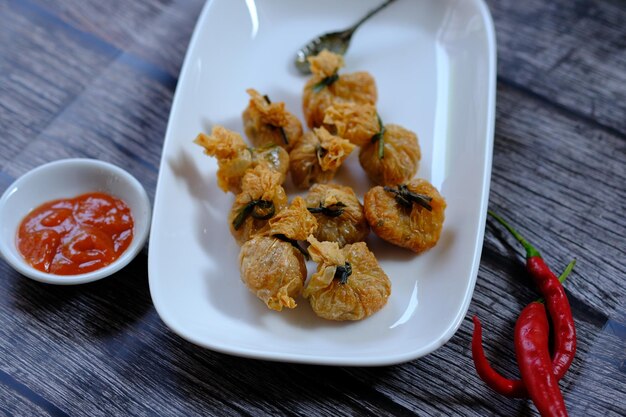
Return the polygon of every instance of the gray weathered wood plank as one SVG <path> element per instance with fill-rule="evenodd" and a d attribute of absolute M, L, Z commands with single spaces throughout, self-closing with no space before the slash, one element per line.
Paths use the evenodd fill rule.
<path fill-rule="evenodd" d="M 61 1 L 27 0 L 32 8 L 48 13 L 75 28 L 110 44 L 117 48 L 138 56 L 166 71 L 173 76 L 177 76 L 186 50 L 187 44 L 195 25 L 195 20 L 204 4 L 204 0 L 167 0 L 129 2 L 122 0 L 116 0 L 103 2 L 95 0 L 65 0 Z"/>
<path fill-rule="evenodd" d="M 29 417 L 33 416 L 50 417 L 65 417 L 62 411 L 53 406 L 46 408 L 47 402 L 38 398 L 36 394 L 30 392 L 18 382 L 8 375 L 0 373 L 0 415 L 8 417 Z"/>
<path fill-rule="evenodd" d="M 495 21 L 498 46 L 498 75 L 514 85 L 522 86 L 548 101 L 552 101 L 589 122 L 596 123 L 620 133 L 623 140 L 626 136 L 626 44 L 624 34 L 624 22 L 626 18 L 626 3 L 619 0 L 589 1 L 585 0 L 555 1 L 530 0 L 522 2 L 514 0 L 487 0 Z"/>
<path fill-rule="evenodd" d="M 74 38 L 66 30 L 53 25 L 24 9 L 16 2 L 1 2 L 0 7 L 0 28 L 5 34 L 3 44 L 10 42 L 11 48 L 5 47 L 0 55 L 0 67 L 2 74 L 0 82 L 0 127 L 3 133 L 2 141 L 3 145 L 0 155 L 0 167 L 27 147 L 44 128 L 61 114 L 64 108 L 71 103 L 89 81 L 99 73 L 112 59 L 110 51 L 94 50 Z"/>

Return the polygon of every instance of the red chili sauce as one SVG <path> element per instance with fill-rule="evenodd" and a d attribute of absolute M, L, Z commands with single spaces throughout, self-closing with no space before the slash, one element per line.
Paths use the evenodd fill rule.
<path fill-rule="evenodd" d="M 41 271 L 59 275 L 75 275 L 97 270 L 115 261 L 132 242 L 134 222 L 129 208 L 123 201 L 104 193 L 87 193 L 74 198 L 56 200 L 45 203 L 32 211 L 21 222 L 17 236 L 17 247 L 24 258 L 35 268 Z"/>

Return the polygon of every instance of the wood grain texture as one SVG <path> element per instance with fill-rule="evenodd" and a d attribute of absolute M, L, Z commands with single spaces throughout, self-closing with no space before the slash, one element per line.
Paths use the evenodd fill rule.
<path fill-rule="evenodd" d="M 128 2 L 124 0 L 113 0 L 105 2 L 94 0 L 54 0 L 28 0 L 34 5 L 58 17 L 72 27 L 103 40 L 116 48 L 135 55 L 164 70 L 173 76 L 177 76 L 186 50 L 187 44 L 195 25 L 195 20 L 204 4 L 203 0 L 165 0 Z"/>
<path fill-rule="evenodd" d="M 0 397 L 3 401 L 0 402 L 0 415 L 7 417 L 28 417 L 32 416 L 53 417 L 65 417 L 66 415 L 55 406 L 15 380 L 9 375 L 4 373 L 0 373 Z"/>
<path fill-rule="evenodd" d="M 75 100 L 85 86 L 113 57 L 105 51 L 94 51 L 72 37 L 68 31 L 51 24 L 45 19 L 27 9 L 23 9 L 18 2 L 1 2 L 0 7 L 0 31 L 3 45 L 11 44 L 12 48 L 4 47 L 0 56 L 0 66 L 2 73 L 0 80 L 0 94 L 3 98 L 0 102 L 0 124 L 3 144 L 0 160 L 0 167 L 27 148 L 47 125 L 56 119 L 66 106 Z M 72 65 L 66 65 L 68 56 L 72 56 Z"/>
<path fill-rule="evenodd" d="M 498 45 L 498 73 L 508 82 L 523 87 L 546 100 L 566 109 L 590 124 L 598 124 L 621 135 L 623 140 L 626 136 L 626 56 L 626 40 L 624 36 L 624 22 L 626 18 L 626 3 L 620 0 L 589 1 L 585 0 L 557 1 L 527 0 L 521 6 L 517 0 L 487 0 L 493 15 L 496 28 Z"/>
<path fill-rule="evenodd" d="M 474 313 L 483 320 L 486 353 L 497 368 L 510 377 L 517 376 L 511 332 L 520 309 L 537 296 L 525 275 L 520 248 L 498 225 L 488 222 L 477 284 L 467 317 L 450 342 L 429 356 L 406 364 L 377 368 L 348 368 L 285 364 L 237 358 L 201 349 L 175 335 L 163 324 L 152 305 L 147 280 L 147 250 L 122 271 L 104 281 L 63 289 L 26 280 L 0 260 L 0 415 L 103 416 L 240 416 L 274 415 L 419 416 L 537 416 L 529 401 L 508 399 L 493 393 L 475 376 L 469 348 Z M 538 1 L 489 0 L 497 30 L 500 62 L 490 207 L 504 216 L 544 253 L 546 260 L 559 271 L 574 257 L 579 261 L 566 284 L 580 337 L 577 357 L 561 385 L 571 416 L 626 416 L 626 299 L 624 254 L 626 247 L 626 54 L 626 5 L 621 0 Z M 0 0 L 0 192 L 21 174 L 41 163 L 67 157 L 93 157 L 119 164 L 136 176 L 153 197 L 163 137 L 180 66 L 202 2 L 198 0 L 78 1 Z"/>

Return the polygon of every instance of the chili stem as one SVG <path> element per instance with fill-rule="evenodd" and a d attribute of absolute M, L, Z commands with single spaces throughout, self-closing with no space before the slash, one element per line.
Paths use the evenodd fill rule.
<path fill-rule="evenodd" d="M 500 216 L 494 212 L 488 209 L 488 214 L 494 218 L 506 228 L 522 245 L 525 249 L 527 258 L 533 257 L 537 257 L 541 258 L 540 252 L 535 248 L 524 238 L 511 226 Z"/>

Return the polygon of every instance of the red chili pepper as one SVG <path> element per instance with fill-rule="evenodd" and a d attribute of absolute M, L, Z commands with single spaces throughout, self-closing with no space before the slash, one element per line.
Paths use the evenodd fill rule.
<path fill-rule="evenodd" d="M 515 327 L 514 340 L 517 360 L 523 380 L 530 396 L 541 416 L 548 417 L 567 416 L 567 412 L 557 379 L 554 373 L 549 352 L 549 325 L 544 305 L 533 301 L 521 312 Z"/>
<path fill-rule="evenodd" d="M 472 340 L 472 357 L 479 377 L 492 389 L 502 395 L 515 398 L 524 398 L 528 396 L 525 384 L 520 380 L 515 380 L 509 379 L 499 374 L 496 370 L 492 368 L 484 352 L 482 344 L 482 327 L 480 321 L 477 316 L 473 316 L 474 330 Z"/>
<path fill-rule="evenodd" d="M 574 322 L 569 303 L 563 287 L 556 276 L 550 269 L 542 258 L 540 252 L 528 242 L 501 217 L 491 211 L 487 212 L 504 226 L 522 245 L 526 251 L 526 266 L 540 292 L 546 300 L 546 304 L 554 329 L 554 356 L 552 361 L 555 375 L 560 380 L 569 368 L 575 355 L 576 347 L 576 334 Z"/>
<path fill-rule="evenodd" d="M 527 398 L 528 394 L 525 384 L 522 380 L 516 379 L 509 379 L 503 376 L 493 369 L 485 355 L 482 343 L 482 327 L 477 315 L 473 317 L 474 329 L 472 340 L 472 356 L 477 372 L 480 377 L 490 388 L 504 396 L 515 398 Z M 559 278 L 559 282 L 563 282 L 567 277 L 575 265 L 575 261 L 571 261 Z M 535 302 L 542 303 L 542 299 Z"/>

